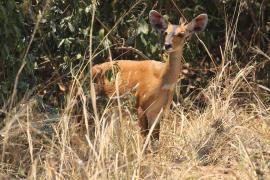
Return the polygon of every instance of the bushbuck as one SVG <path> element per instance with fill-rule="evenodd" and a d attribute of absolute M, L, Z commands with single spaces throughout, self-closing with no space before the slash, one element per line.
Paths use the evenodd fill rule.
<path fill-rule="evenodd" d="M 95 87 L 97 95 L 113 96 L 116 91 L 116 86 L 115 82 L 117 81 L 119 95 L 122 95 L 128 92 L 133 92 L 136 98 L 137 103 L 136 106 L 138 113 L 138 118 L 141 134 L 145 137 L 147 136 L 153 124 L 155 124 L 151 136 L 152 140 L 159 140 L 160 124 L 160 119 L 165 110 L 168 109 L 172 101 L 174 91 L 182 65 L 181 59 L 182 59 L 183 48 L 187 37 L 194 33 L 203 31 L 207 25 L 208 19 L 207 14 L 201 14 L 188 23 L 183 22 L 181 17 L 178 25 L 174 25 L 166 21 L 161 14 L 154 10 L 150 10 L 149 17 L 150 23 L 152 27 L 163 34 L 165 39 L 164 46 L 164 50 L 168 53 L 169 57 L 168 61 L 164 63 L 153 60 L 131 61 L 133 60 L 119 60 L 96 65 L 92 67 L 92 76 L 97 82 L 96 87 Z M 116 79 L 112 80 L 108 76 L 114 68 L 114 73 L 117 73 Z"/>

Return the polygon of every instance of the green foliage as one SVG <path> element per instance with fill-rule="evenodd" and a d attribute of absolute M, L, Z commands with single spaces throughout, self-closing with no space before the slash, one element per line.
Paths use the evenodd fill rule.
<path fill-rule="evenodd" d="M 206 31 L 199 35 L 210 51 L 217 64 L 221 63 L 220 47 L 224 48 L 225 36 L 225 18 L 231 22 L 235 21 L 234 11 L 239 7 L 239 1 L 235 0 L 227 0 L 219 1 L 181 0 L 169 1 L 161 0 L 157 1 L 143 0 L 134 7 L 132 6 L 137 2 L 133 0 L 125 0 L 111 1 L 106 0 L 98 2 L 97 10 L 95 16 L 92 39 L 95 56 L 94 63 L 100 63 L 105 61 L 109 55 L 106 49 L 110 44 L 113 58 L 122 59 L 139 59 L 143 58 L 136 54 L 127 53 L 114 49 L 115 46 L 131 46 L 139 50 L 152 59 L 161 60 L 160 49 L 162 40 L 160 36 L 153 31 L 148 22 L 148 12 L 153 8 L 159 11 L 173 23 L 178 23 L 180 14 L 175 5 L 179 8 L 181 12 L 189 20 L 201 13 L 208 13 L 210 19 Z M 77 65 L 88 63 L 89 32 L 91 27 L 92 9 L 93 7 L 90 0 L 69 1 L 57 0 L 53 0 L 49 5 L 45 12 L 29 52 L 26 57 L 27 64 L 22 73 L 19 80 L 18 91 L 18 100 L 22 97 L 26 91 L 40 84 L 44 84 L 56 74 L 61 74 L 67 78 L 71 68 L 77 67 Z M 45 1 L 39 0 L 34 1 L 28 0 L 23 1 L 19 0 L 1 0 L 0 5 L 0 103 L 2 106 L 5 101 L 10 96 L 16 75 L 22 62 L 22 58 L 30 41 L 33 32 L 34 26 L 40 13 L 45 7 Z M 247 50 L 250 46 L 259 46 L 262 50 L 267 51 L 269 40 L 268 36 L 270 32 L 269 24 L 270 18 L 265 10 L 270 8 L 270 4 L 265 1 L 246 1 L 244 0 L 241 7 L 242 11 L 239 17 L 238 29 L 235 46 L 236 57 L 244 60 L 241 63 L 245 64 L 250 61 L 249 54 Z M 202 46 L 197 39 L 193 37 L 185 50 L 184 54 L 185 60 L 195 67 L 213 68 L 213 64 Z M 201 78 L 206 81 L 209 79 L 209 73 L 201 74 Z M 261 72 L 265 74 L 266 70 Z"/>

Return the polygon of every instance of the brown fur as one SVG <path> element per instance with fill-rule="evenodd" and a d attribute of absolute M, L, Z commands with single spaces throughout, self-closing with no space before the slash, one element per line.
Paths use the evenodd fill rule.
<path fill-rule="evenodd" d="M 181 61 L 184 44 L 186 38 L 191 32 L 193 26 L 194 28 L 196 22 L 193 21 L 187 25 L 183 24 L 179 25 L 166 24 L 165 35 L 166 33 L 165 43 L 170 44 L 171 48 L 166 50 L 169 55 L 169 60 L 165 63 L 163 63 L 151 60 L 140 61 L 122 60 L 104 63 L 99 65 L 95 65 L 92 69 L 92 75 L 96 78 L 97 82 L 96 90 L 98 94 L 102 93 L 107 96 L 115 95 L 116 87 L 115 83 L 116 79 L 112 80 L 105 74 L 113 70 L 117 77 L 119 94 L 122 95 L 129 91 L 133 92 L 137 99 L 137 105 L 139 124 L 143 136 L 147 135 L 150 129 L 156 120 L 158 121 L 151 136 L 155 139 L 159 139 L 160 124 L 159 122 L 158 115 L 168 109 L 172 101 L 173 94 L 178 78 L 182 66 Z M 159 14 L 155 11 L 148 16 L 154 20 L 150 23 L 155 26 L 159 21 L 163 20 Z M 207 16 L 199 19 L 199 23 L 203 25 L 201 21 L 207 20 Z M 164 26 L 164 21 L 157 27 Z"/>

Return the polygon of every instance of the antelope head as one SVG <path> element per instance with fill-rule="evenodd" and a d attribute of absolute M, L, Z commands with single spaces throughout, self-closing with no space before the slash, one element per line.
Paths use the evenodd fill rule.
<path fill-rule="evenodd" d="M 149 17 L 150 23 L 154 29 L 164 34 L 165 38 L 164 48 L 166 52 L 170 53 L 171 52 L 178 51 L 184 44 L 187 37 L 194 33 L 200 32 L 204 30 L 206 26 L 208 21 L 208 17 L 207 14 L 201 14 L 194 18 L 191 22 L 187 23 L 181 17 L 178 25 L 170 24 L 172 23 L 167 22 L 161 14 L 154 10 L 150 10 Z"/>

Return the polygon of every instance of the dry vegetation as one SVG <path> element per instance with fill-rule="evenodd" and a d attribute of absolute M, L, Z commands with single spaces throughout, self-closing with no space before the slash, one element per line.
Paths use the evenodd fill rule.
<path fill-rule="evenodd" d="M 132 100 L 119 99 L 119 101 L 112 100 L 102 107 L 98 104 L 97 112 L 90 107 L 89 97 L 83 92 L 84 85 L 80 78 L 82 71 L 73 74 L 73 82 L 66 95 L 66 104 L 59 114 L 51 114 L 43 110 L 47 108 L 36 97 L 23 99 L 13 108 L 6 112 L 5 122 L 0 131 L 1 150 L 0 154 L 1 164 L 0 173 L 1 179 L 18 178 L 41 179 L 270 179 L 270 110 L 269 105 L 265 104 L 263 98 L 269 96 L 269 89 L 263 86 L 254 86 L 253 79 L 257 64 L 252 62 L 245 67 L 232 69 L 230 64 L 236 64 L 233 54 L 235 31 L 236 26 L 228 25 L 227 34 L 225 48 L 221 50 L 224 63 L 220 65 L 218 72 L 205 88 L 201 90 L 197 98 L 184 98 L 181 103 L 173 103 L 167 117 L 161 123 L 161 138 L 158 153 L 144 153 L 145 147 L 139 133 Z M 254 54 L 263 54 L 270 61 L 269 57 L 257 49 Z M 199 108 L 196 101 L 202 101 L 204 107 Z M 95 97 L 92 91 L 92 102 L 95 102 Z"/>
<path fill-rule="evenodd" d="M 155 154 L 143 154 L 143 145 L 133 113 L 128 106 L 121 105 L 122 117 L 119 116 L 118 108 L 111 104 L 107 106 L 99 120 L 95 122 L 95 128 L 88 125 L 86 129 L 83 123 L 79 124 L 71 113 L 74 100 L 72 96 L 63 113 L 56 117 L 50 117 L 48 114 L 37 112 L 37 103 L 33 100 L 20 104 L 7 117 L 7 124 L 1 131 L 2 153 L 1 173 L 3 177 L 26 177 L 46 179 L 51 179 L 55 177 L 62 179 L 66 178 L 77 179 L 133 179 L 153 179 L 160 178 L 175 179 L 200 178 L 207 179 L 211 178 L 238 179 L 270 179 L 270 133 L 269 129 L 270 121 L 269 109 L 264 108 L 260 101 L 247 103 L 243 105 L 237 104 L 238 99 L 234 98 L 237 92 L 248 83 L 243 80 L 252 72 L 253 67 L 249 66 L 231 77 L 224 77 L 224 74 L 220 74 L 202 92 L 207 102 L 206 108 L 202 111 L 194 107 L 191 102 L 187 107 L 181 104 L 174 104 L 168 116 L 162 123 L 162 128 L 159 152 Z M 86 134 L 89 127 L 89 136 Z"/>

